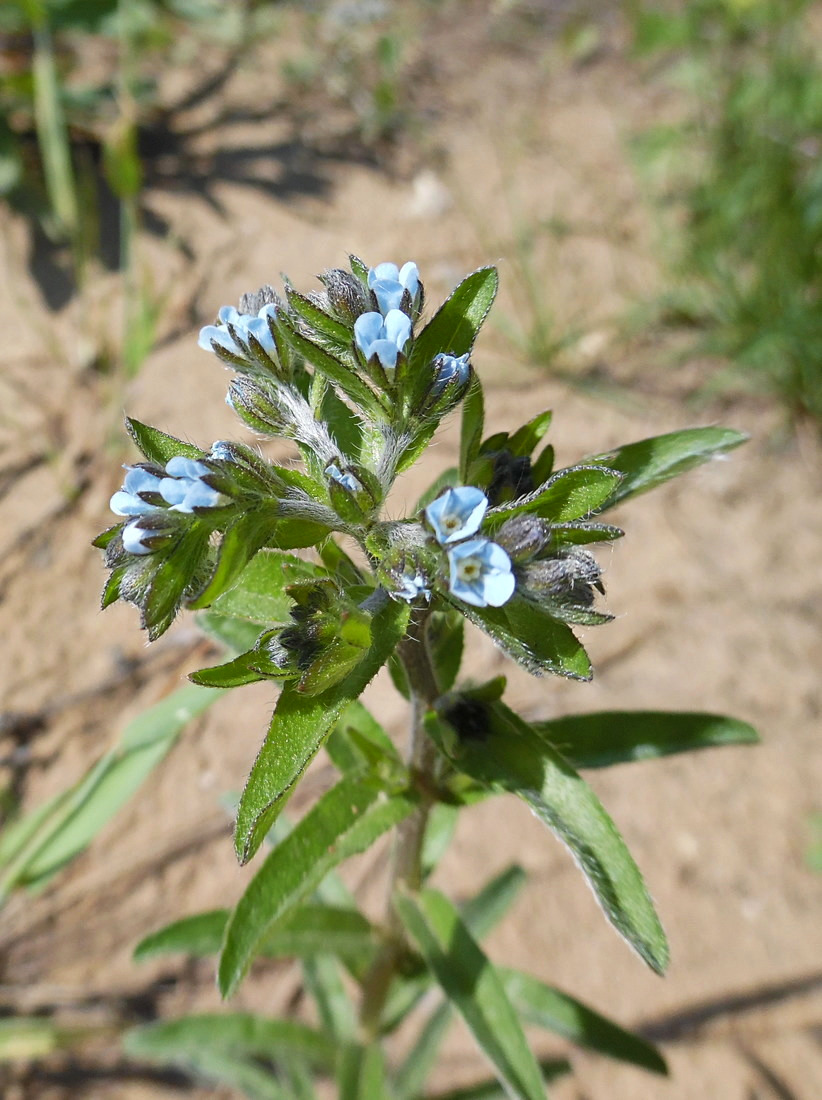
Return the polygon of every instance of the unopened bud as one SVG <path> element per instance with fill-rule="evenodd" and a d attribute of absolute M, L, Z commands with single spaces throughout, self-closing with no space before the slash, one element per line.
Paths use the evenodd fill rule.
<path fill-rule="evenodd" d="M 551 538 L 551 525 L 546 521 L 528 514 L 521 514 L 510 519 L 496 532 L 495 539 L 506 551 L 514 564 L 524 564 L 534 559 L 548 546 Z"/>
<path fill-rule="evenodd" d="M 357 277 L 343 269 L 336 268 L 325 271 L 319 278 L 325 286 L 329 305 L 333 312 L 343 323 L 353 324 L 360 315 L 372 309 L 370 297 L 363 284 Z"/>

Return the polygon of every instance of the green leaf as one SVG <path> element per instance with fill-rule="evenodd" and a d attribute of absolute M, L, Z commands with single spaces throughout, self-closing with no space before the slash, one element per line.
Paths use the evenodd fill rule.
<path fill-rule="evenodd" d="M 369 771 L 386 779 L 391 777 L 401 782 L 407 771 L 398 752 L 387 733 L 360 701 L 355 700 L 347 705 L 326 743 L 326 749 L 336 768 L 344 773 Z"/>
<path fill-rule="evenodd" d="M 293 600 L 285 591 L 287 586 L 301 581 L 325 578 L 329 575 L 324 568 L 296 557 L 273 550 L 260 550 L 245 567 L 233 587 L 218 597 L 214 604 L 214 610 L 220 614 L 234 616 L 263 625 L 289 622 Z"/>
<path fill-rule="evenodd" d="M 495 267 L 484 267 L 468 275 L 456 288 L 414 340 L 409 363 L 409 377 L 420 379 L 417 390 L 413 395 L 414 404 L 429 383 L 428 367 L 436 355 L 444 352 L 458 357 L 471 351 L 479 331 L 493 303 L 498 287 L 499 278 Z"/>
<path fill-rule="evenodd" d="M 583 647 L 567 625 L 554 619 L 543 609 L 515 595 L 501 608 L 477 608 L 465 604 L 446 594 L 445 598 L 457 608 L 473 623 L 485 632 L 505 652 L 534 675 L 550 673 L 577 680 L 589 681 L 593 675 L 589 658 Z"/>
<path fill-rule="evenodd" d="M 509 1100 L 510 1093 L 496 1080 L 489 1079 L 484 1081 L 445 1092 L 429 1093 L 426 1100 Z M 543 1059 L 538 1062 L 544 1082 L 548 1084 L 572 1071 L 572 1065 L 565 1059 Z"/>
<path fill-rule="evenodd" d="M 516 515 L 527 513 L 555 523 L 562 523 L 586 517 L 597 511 L 613 494 L 621 479 L 621 474 L 601 466 L 575 466 L 558 472 L 534 492 L 489 510 L 485 518 L 483 529 L 491 533 L 499 529 L 505 521 Z"/>
<path fill-rule="evenodd" d="M 323 1033 L 296 1021 L 264 1017 L 249 1012 L 191 1015 L 176 1020 L 153 1023 L 128 1031 L 124 1038 L 124 1049 L 133 1057 L 187 1064 L 203 1051 L 214 1051 L 239 1057 L 251 1057 L 275 1061 L 280 1054 L 296 1053 L 321 1068 L 330 1068 L 334 1062 L 336 1051 L 334 1043 Z"/>
<path fill-rule="evenodd" d="M 538 414 L 515 432 L 510 437 L 507 441 L 505 449 L 515 456 L 529 457 L 549 429 L 552 419 L 552 411 L 545 411 Z"/>
<path fill-rule="evenodd" d="M 52 811 L 40 819 L 36 828 L 26 837 L 0 882 L 0 897 L 13 887 L 36 881 L 41 885 L 84 849 L 140 786 L 173 746 L 179 734 L 192 718 L 201 713 L 219 697 L 222 693 L 187 685 L 147 710 L 125 727 L 119 745 L 104 755 L 72 789 L 70 793 L 54 802 Z"/>
<path fill-rule="evenodd" d="M 592 790 L 563 758 L 524 721 L 500 701 L 486 706 L 487 729 L 470 739 L 463 737 L 450 754 L 457 768 L 491 789 L 516 793 L 567 846 L 586 877 L 610 922 L 653 970 L 662 974 L 668 962 L 668 948 L 665 936 L 640 873 L 623 840 Z M 429 722 L 430 733 L 437 740 L 437 722 Z M 440 736 L 441 748 L 448 749 Z"/>
<path fill-rule="evenodd" d="M 323 310 L 309 298 L 287 286 L 286 293 L 289 306 L 322 337 L 344 349 L 349 349 L 353 341 L 353 333 L 348 327 L 334 318 Z"/>
<path fill-rule="evenodd" d="M 537 734 L 561 753 L 576 768 L 599 768 L 627 762 L 654 759 L 667 755 L 726 745 L 756 743 L 759 739 L 754 728 L 745 722 L 723 716 L 704 713 L 637 711 L 612 711 L 566 717 L 533 723 L 532 727 Z"/>
<path fill-rule="evenodd" d="M 314 696 L 301 695 L 292 685 L 286 685 L 279 697 L 266 740 L 253 766 L 239 805 L 235 838 L 235 848 L 241 863 L 247 862 L 254 854 L 282 808 L 287 797 L 325 740 L 347 703 L 357 698 L 387 660 L 405 633 L 409 615 L 409 605 L 388 599 L 374 616 L 371 623 L 373 644 L 355 668 L 341 681 L 322 694 Z"/>
<path fill-rule="evenodd" d="M 433 612 L 430 617 L 427 636 L 438 685 L 442 693 L 451 690 L 458 676 L 462 660 L 464 644 L 464 617 L 455 610 Z"/>
<path fill-rule="evenodd" d="M 388 1085 L 384 1052 L 378 1044 L 371 1044 L 364 1046 L 357 1044 L 349 1044 L 344 1050 L 338 1070 L 339 1100 L 391 1100 L 393 1094 Z"/>
<path fill-rule="evenodd" d="M 478 376 L 474 374 L 463 402 L 462 411 L 460 444 L 459 475 L 460 481 L 464 484 L 468 481 L 470 468 L 479 454 L 484 422 L 484 403 L 482 386 Z"/>
<path fill-rule="evenodd" d="M 269 854 L 238 903 L 228 924 L 219 965 L 218 984 L 223 997 L 228 997 L 237 989 L 263 938 L 287 913 L 316 887 L 328 871 L 350 856 L 366 849 L 379 836 L 411 813 L 416 800 L 407 794 L 388 795 L 381 787 L 362 779 L 344 778 L 322 798 L 281 843 Z"/>
<path fill-rule="evenodd" d="M 394 904 L 405 928 L 421 953 L 449 1001 L 463 1018 L 480 1047 L 493 1064 L 500 1079 L 507 1087 L 510 1096 L 523 1100 L 545 1100 L 545 1091 L 541 1074 L 496 970 L 479 947 L 450 901 L 441 893 L 425 888 L 417 898 L 401 894 L 395 897 Z"/>
<path fill-rule="evenodd" d="M 291 1096 L 279 1083 L 272 1071 L 255 1058 L 245 1058 L 227 1053 L 207 1046 L 196 1048 L 192 1046 L 180 1051 L 154 1056 L 154 1060 L 167 1064 L 174 1064 L 208 1082 L 226 1086 L 251 1100 L 292 1100 Z M 294 1056 L 284 1051 L 283 1060 L 290 1063 Z M 124 1044 L 129 1052 L 128 1041 L 132 1033 L 126 1033 Z M 153 1057 L 147 1053 L 144 1057 Z"/>
<path fill-rule="evenodd" d="M 746 433 L 724 428 L 707 427 L 679 431 L 645 439 L 594 457 L 588 461 L 602 464 L 623 474 L 623 479 L 599 510 L 605 510 L 628 498 L 649 490 L 669 479 L 677 476 L 717 456 L 723 455 L 748 440 Z"/>
<path fill-rule="evenodd" d="M 266 957 L 285 957 L 304 958 L 319 954 L 329 954 L 356 963 L 361 970 L 363 960 L 372 956 L 377 944 L 375 930 L 363 915 L 353 909 L 309 903 L 298 907 L 261 941 L 259 954 Z M 134 961 L 143 961 L 158 956 L 180 953 L 195 957 L 202 957 L 219 953 L 230 914 L 229 910 L 220 909 L 202 913 L 174 922 L 144 938 L 135 949 Z"/>
<path fill-rule="evenodd" d="M 483 939 L 504 916 L 520 892 L 527 878 L 526 872 L 518 865 L 514 864 L 507 867 L 484 885 L 474 898 L 460 906 L 461 915 L 472 935 L 478 939 Z"/>
<path fill-rule="evenodd" d="M 260 625 L 229 615 L 221 614 L 211 609 L 199 612 L 196 616 L 196 623 L 204 632 L 232 651 L 239 655 L 253 648 L 261 634 Z"/>
<path fill-rule="evenodd" d="M 215 566 L 210 578 L 196 597 L 188 601 L 188 608 L 197 609 L 208 607 L 223 593 L 232 586 L 249 562 L 276 529 L 277 521 L 275 508 L 265 508 L 246 511 L 226 529 L 221 541 Z"/>
<path fill-rule="evenodd" d="M 341 969 L 336 959 L 328 955 L 317 955 L 303 960 L 302 969 L 304 986 L 307 992 L 313 999 L 324 1031 L 340 1043 L 346 1043 L 352 1039 L 356 1032 L 357 1020 L 353 1003 L 346 990 Z"/>
<path fill-rule="evenodd" d="M 551 547 L 558 547 L 572 545 L 582 545 L 613 540 L 623 537 L 624 532 L 621 528 L 611 525 L 579 521 L 562 524 L 551 524 Z"/>
<path fill-rule="evenodd" d="M 427 820 L 421 856 L 422 877 L 426 880 L 435 869 L 450 844 L 455 831 L 459 814 L 459 807 L 448 803 L 438 802 L 432 806 Z"/>
<path fill-rule="evenodd" d="M 301 334 L 292 320 L 282 312 L 277 317 L 277 327 L 283 334 L 288 343 L 331 383 L 339 387 L 347 396 L 364 410 L 381 419 L 384 418 L 382 407 L 375 394 L 360 376 L 336 357 Z"/>
<path fill-rule="evenodd" d="M 150 641 L 154 641 L 170 627 L 183 601 L 190 592 L 193 578 L 199 574 L 208 556 L 210 532 L 207 526 L 200 522 L 196 522 L 182 532 L 165 556 L 157 558 L 158 563 L 150 574 L 146 594 L 140 601 L 142 625 L 147 630 Z"/>
<path fill-rule="evenodd" d="M 130 436 L 143 455 L 150 461 L 164 467 L 172 457 L 179 456 L 195 459 L 202 459 L 206 453 L 201 449 L 133 419 L 127 417 L 125 423 Z"/>
<path fill-rule="evenodd" d="M 510 1000 L 524 1022 L 545 1028 L 570 1040 L 578 1045 L 617 1060 L 630 1063 L 659 1074 L 667 1075 L 666 1063 L 652 1044 L 614 1023 L 575 999 L 527 974 L 512 970 L 499 970 L 500 976 Z"/>
<path fill-rule="evenodd" d="M 395 1073 L 395 1088 L 400 1100 L 415 1100 L 424 1094 L 424 1086 L 437 1062 L 442 1044 L 452 1021 L 453 1014 L 450 1003 L 446 1001 L 442 1003 L 430 1013 L 414 1045 Z"/>
<path fill-rule="evenodd" d="M 135 948 L 133 955 L 135 961 L 140 962 L 159 956 L 180 953 L 195 957 L 202 957 L 217 953 L 220 949 L 225 927 L 231 912 L 225 908 L 200 913 L 178 920 L 144 937 Z"/>
<path fill-rule="evenodd" d="M 253 649 L 225 663 L 200 669 L 189 674 L 189 681 L 202 687 L 228 689 L 263 680 L 265 676 L 252 666 L 255 659 L 259 659 L 259 653 Z"/>

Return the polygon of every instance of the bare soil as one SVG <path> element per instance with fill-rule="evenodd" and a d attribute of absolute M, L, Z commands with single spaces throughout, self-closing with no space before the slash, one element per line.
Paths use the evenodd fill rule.
<path fill-rule="evenodd" d="M 201 444 L 243 434 L 223 402 L 226 375 L 196 344 L 196 331 L 221 305 L 287 271 L 300 287 L 353 250 L 370 261 L 416 259 L 435 304 L 468 269 L 499 260 L 503 287 L 496 316 L 510 325 L 528 325 L 516 234 L 531 224 L 541 291 L 561 330 L 581 333 L 560 360 L 574 386 L 516 354 L 500 326 L 489 325 L 474 358 L 487 385 L 490 429 L 508 428 L 545 406 L 555 409 L 553 438 L 561 465 L 620 443 L 693 424 L 725 423 L 751 433 L 747 447 L 623 508 L 626 539 L 601 555 L 614 623 L 583 632 L 597 672 L 591 685 L 529 678 L 475 637 L 465 667 L 476 679 L 506 672 L 512 702 L 533 718 L 594 709 L 661 708 L 726 712 L 756 724 L 763 744 L 615 768 L 588 777 L 624 833 L 647 878 L 671 940 L 673 963 L 664 981 L 649 973 L 612 933 L 565 850 L 518 803 L 494 799 L 467 812 L 437 879 L 458 899 L 512 860 L 531 874 L 524 895 L 487 944 L 495 961 L 526 968 L 659 1041 L 673 1071 L 668 1081 L 573 1051 L 575 1074 L 551 1089 L 557 1100 L 743 1100 L 822 1096 L 822 879 L 805 862 L 811 815 L 822 808 L 819 741 L 822 584 L 822 450 L 812 432 L 789 437 L 773 408 L 749 401 L 696 407 L 686 395 L 707 364 L 673 365 L 671 341 L 659 334 L 629 343 L 617 321 L 629 306 L 662 286 L 652 219 L 625 148 L 628 137 L 649 120 L 676 108 L 667 90 L 628 59 L 624 31 L 616 17 L 602 16 L 599 48 L 581 64 L 570 60 L 548 19 L 519 24 L 499 5 L 468 4 L 465 17 L 431 12 L 419 42 L 418 131 L 376 164 L 316 152 L 285 110 L 242 121 L 244 107 L 280 102 L 285 91 L 277 62 L 294 43 L 263 45 L 201 112 L 201 132 L 188 146 L 209 179 L 209 203 L 187 188 L 184 166 L 148 192 L 149 207 L 170 224 L 172 237 L 142 243 L 144 260 L 165 300 L 160 344 L 123 393 L 89 366 L 120 323 L 116 280 L 102 274 L 85 296 L 51 316 L 25 267 L 26 227 L 3 212 L 0 317 L 5 338 L 0 389 L 0 608 L 5 655 L 0 672 L 4 769 L 27 811 L 77 778 L 116 738 L 125 723 L 215 655 L 185 616 L 161 641 L 146 649 L 133 607 L 97 611 L 104 570 L 88 542 L 110 522 L 107 503 L 128 457 L 119 426 L 120 410 Z M 233 693 L 191 726 L 154 776 L 89 848 L 39 896 L 15 895 L 0 916 L 0 1001 L 4 1012 L 52 1012 L 69 1023 L 109 1024 L 220 1007 L 211 961 L 134 964 L 130 955 L 139 937 L 173 919 L 235 900 L 255 870 L 235 865 L 222 795 L 240 788 L 263 736 L 273 699 L 271 688 L 256 686 Z M 231 1097 L 124 1064 L 113 1038 L 31 1065 L 0 1071 L 8 1099 Z M 297 975 L 290 965 L 259 965 L 232 1007 L 284 1010 L 295 998 Z M 466 1033 L 456 1024 L 435 1082 L 438 1087 L 476 1080 L 486 1069 Z M 455 435 L 450 428 L 398 489 L 397 514 L 454 457 Z M 347 871 L 372 910 L 380 907 L 385 855 Z M 368 698 L 397 739 L 404 738 L 402 702 L 380 678 Z M 321 764 L 295 798 L 306 806 L 329 777 Z M 224 171 L 228 149 L 255 167 L 247 179 Z M 539 1054 L 565 1053 L 560 1040 L 534 1034 Z M 557 237 L 536 228 L 560 217 L 570 229 Z"/>

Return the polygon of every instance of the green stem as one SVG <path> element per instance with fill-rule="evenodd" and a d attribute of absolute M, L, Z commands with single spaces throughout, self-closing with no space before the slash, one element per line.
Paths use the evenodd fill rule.
<path fill-rule="evenodd" d="M 428 611 L 412 623 L 398 651 L 404 667 L 410 691 L 411 710 L 411 728 L 407 762 L 412 779 L 420 794 L 420 806 L 397 827 L 385 925 L 386 941 L 364 981 L 360 1014 L 360 1025 L 363 1042 L 372 1042 L 378 1035 L 384 1006 L 401 958 L 407 949 L 400 924 L 393 906 L 393 898 L 398 890 L 418 891 L 422 884 L 422 852 L 428 818 L 435 799 L 432 793 L 438 756 L 437 749 L 424 730 L 423 721 L 425 713 L 436 701 L 440 694 L 427 643 Z"/>

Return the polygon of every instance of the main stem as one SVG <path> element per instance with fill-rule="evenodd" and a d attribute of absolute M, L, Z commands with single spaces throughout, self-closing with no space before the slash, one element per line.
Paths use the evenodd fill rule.
<path fill-rule="evenodd" d="M 401 927 L 393 906 L 393 897 L 398 890 L 418 891 L 422 883 L 422 851 L 427 822 L 434 799 L 432 792 L 437 758 L 436 747 L 424 730 L 423 721 L 426 712 L 436 701 L 440 694 L 427 643 L 427 626 L 430 612 L 426 611 L 413 621 L 398 650 L 408 681 L 411 706 L 411 726 L 407 762 L 412 781 L 420 794 L 420 803 L 416 810 L 397 827 L 385 925 L 386 940 L 364 981 L 360 1015 L 360 1026 L 364 1043 L 373 1041 L 378 1035 L 382 1014 L 391 984 L 402 956 L 406 948 Z"/>

